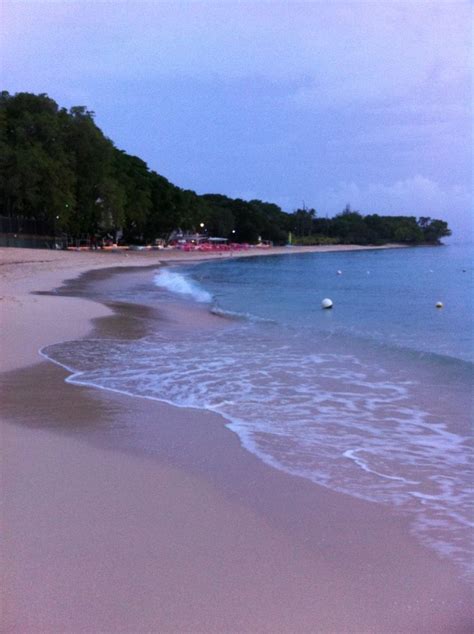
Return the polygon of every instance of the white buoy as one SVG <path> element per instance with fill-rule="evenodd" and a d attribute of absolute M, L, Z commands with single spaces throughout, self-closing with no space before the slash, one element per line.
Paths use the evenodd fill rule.
<path fill-rule="evenodd" d="M 327 298 L 325 298 L 324 300 L 323 298 L 321 305 L 323 309 L 330 309 L 333 307 L 333 303 L 331 299 Z"/>
<path fill-rule="evenodd" d="M 443 303 L 440 301 L 439 300 L 436 304 L 436 307 L 439 308 L 443 308 Z"/>
<path fill-rule="evenodd" d="M 342 275 L 342 271 L 341 270 L 337 270 L 337 275 Z"/>

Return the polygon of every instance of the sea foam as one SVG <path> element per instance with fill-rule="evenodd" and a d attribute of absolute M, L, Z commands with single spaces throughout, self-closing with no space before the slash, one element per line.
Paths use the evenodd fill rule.
<path fill-rule="evenodd" d="M 263 323 L 241 322 L 229 328 L 196 338 L 191 334 L 172 341 L 159 333 L 134 342 L 115 340 L 86 340 L 47 347 L 45 355 L 73 371 L 70 382 L 168 402 L 177 406 L 205 409 L 221 414 L 228 422 L 228 427 L 238 435 L 243 446 L 271 466 L 356 497 L 397 507 L 413 515 L 413 530 L 439 552 L 465 562 L 468 554 L 466 544 L 470 528 L 468 457 L 464 437 L 447 429 L 446 425 L 416 403 L 416 383 L 388 374 L 374 362 L 370 363 L 354 355 L 324 351 L 322 341 L 311 342 L 295 333 L 282 341 L 275 338 L 276 330 Z"/>
<path fill-rule="evenodd" d="M 416 538 L 468 571 L 472 562 L 472 474 L 469 458 L 469 403 L 466 396 L 472 384 L 471 312 L 465 298 L 471 297 L 469 276 L 454 276 L 449 251 L 424 249 L 356 254 L 227 260 L 217 265 L 202 264 L 185 270 L 162 269 L 153 278 L 152 292 L 160 288 L 181 297 L 211 304 L 213 312 L 229 319 L 228 327 L 209 333 L 183 333 L 177 340 L 160 331 L 140 340 L 86 340 L 47 347 L 43 354 L 73 372 L 67 381 L 167 402 L 177 406 L 207 409 L 221 414 L 244 447 L 268 465 L 336 491 L 395 508 L 409 519 Z M 447 270 L 432 282 L 411 273 L 436 260 Z M 433 309 L 432 296 L 438 297 L 441 282 L 446 308 L 442 313 Z M 320 299 L 325 296 L 335 297 L 335 311 L 320 311 Z M 417 299 L 406 311 L 405 296 Z M 344 276 L 334 277 L 336 268 L 344 269 Z M 136 432 L 141 423 L 130 420 Z M 364 275 L 369 266 L 373 275 Z"/>
<path fill-rule="evenodd" d="M 191 298 L 196 301 L 202 303 L 208 303 L 212 302 L 212 295 L 203 288 L 196 282 L 189 277 L 179 272 L 167 269 L 162 269 L 154 277 L 154 282 L 156 286 L 163 288 L 173 293 Z"/>

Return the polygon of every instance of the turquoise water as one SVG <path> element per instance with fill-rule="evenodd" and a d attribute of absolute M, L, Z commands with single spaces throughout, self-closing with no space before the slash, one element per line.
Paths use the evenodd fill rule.
<path fill-rule="evenodd" d="M 474 361 L 473 260 L 472 246 L 454 246 L 392 250 L 279 256 L 223 262 L 217 267 L 212 264 L 201 264 L 198 271 L 188 270 L 214 298 L 217 304 L 226 310 L 251 314 L 276 321 L 288 327 L 345 332 L 422 351 L 446 355 L 470 361 Z M 333 311 L 320 311 L 321 300 L 327 297 L 334 301 Z M 438 301 L 444 302 L 444 309 L 438 311 L 435 306 Z"/>
<path fill-rule="evenodd" d="M 397 512 L 409 517 L 414 536 L 441 556 L 456 561 L 462 574 L 470 574 L 473 532 L 471 446 L 473 363 L 473 248 L 455 245 L 446 247 L 277 256 L 261 258 L 234 258 L 185 267 L 164 268 L 151 272 L 147 284 L 112 296 L 125 302 L 158 302 L 169 297 L 220 314 L 226 326 L 213 332 L 183 333 L 173 337 L 150 324 L 151 331 L 140 340 L 85 340 L 47 347 L 43 354 L 71 370 L 70 382 L 166 401 L 181 407 L 208 409 L 220 413 L 245 448 L 270 466 L 342 493 L 392 507 Z M 321 310 L 321 300 L 327 296 L 335 302 L 332 310 Z"/>

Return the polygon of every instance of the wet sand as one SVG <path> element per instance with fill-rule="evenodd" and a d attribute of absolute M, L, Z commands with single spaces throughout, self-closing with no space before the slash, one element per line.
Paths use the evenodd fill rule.
<path fill-rule="evenodd" d="M 39 346 L 86 335 L 93 321 L 97 335 L 140 336 L 140 309 L 122 305 L 108 306 L 80 297 L 29 294 L 34 290 L 47 291 L 85 270 L 110 266 L 111 259 L 71 263 L 70 254 L 56 260 L 56 253 L 40 252 L 54 257 L 48 261 L 6 266 L 2 302 L 2 480 L 4 543 L 2 553 L 4 630 L 10 632 L 290 632 L 352 633 L 471 632 L 469 590 L 453 567 L 423 547 L 409 534 L 408 523 L 382 506 L 359 501 L 267 467 L 244 450 L 218 415 L 64 383 L 67 372 L 37 356 Z M 163 329 L 219 327 L 169 306 L 156 312 Z M 140 422 L 138 438 L 128 423 L 132 419 Z M 138 257 L 130 265 L 150 264 Z M 114 275 L 99 282 L 112 285 Z"/>

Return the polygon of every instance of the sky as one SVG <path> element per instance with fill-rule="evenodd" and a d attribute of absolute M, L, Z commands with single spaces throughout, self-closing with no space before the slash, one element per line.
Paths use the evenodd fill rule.
<path fill-rule="evenodd" d="M 473 4 L 470 0 L 309 1 L 138 2 L 133 0 L 85 1 L 2 0 L 0 49 L 2 90 L 46 93 L 62 106 L 84 105 L 96 113 L 96 123 L 118 147 L 145 160 L 150 167 L 184 189 L 278 203 L 287 212 L 305 205 L 322 217 L 340 212 L 347 204 L 363 213 L 426 216 L 447 219 L 457 237 L 473 236 Z"/>

